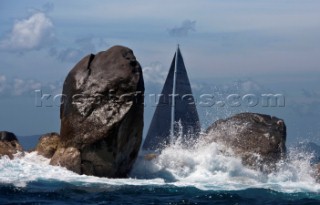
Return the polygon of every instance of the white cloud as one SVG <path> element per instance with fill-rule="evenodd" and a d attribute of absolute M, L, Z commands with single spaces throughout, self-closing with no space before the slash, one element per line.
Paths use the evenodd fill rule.
<path fill-rule="evenodd" d="M 43 47 L 49 43 L 54 39 L 54 35 L 53 28 L 54 26 L 50 18 L 48 18 L 44 12 L 38 12 L 25 19 L 20 20 L 15 22 L 11 31 L 6 38 L 2 39 L 0 43 L 0 49 L 19 52 L 23 52 L 29 50 L 39 49 Z"/>
<path fill-rule="evenodd" d="M 18 79 L 14 79 L 13 84 L 13 89 L 11 90 L 12 92 L 11 94 L 15 96 L 19 96 L 25 93 L 32 92 L 32 91 L 37 90 L 41 88 L 41 83 L 34 80 L 28 80 Z"/>
<path fill-rule="evenodd" d="M 3 75 L 0 74 L 0 97 L 10 97 L 14 96 L 33 95 L 31 94 L 35 92 L 35 90 L 43 90 L 52 94 L 56 94 L 61 93 L 63 83 L 59 81 L 53 82 L 47 82 L 43 83 L 39 81 L 32 79 L 14 78 L 8 78 L 7 76 Z"/>
<path fill-rule="evenodd" d="M 143 75 L 145 83 L 151 83 L 163 85 L 165 81 L 165 79 L 169 70 L 164 68 L 162 64 L 158 62 L 154 62 L 147 66 L 143 67 Z"/>
<path fill-rule="evenodd" d="M 174 28 L 168 29 L 169 34 L 174 37 L 184 37 L 188 35 L 190 31 L 195 31 L 195 29 L 196 21 L 186 20 L 182 22 L 181 26 L 175 26 Z"/>
<path fill-rule="evenodd" d="M 27 87 L 25 86 L 24 85 L 24 81 L 21 79 L 14 79 L 13 90 L 13 95 L 20 95 L 25 91 Z"/>

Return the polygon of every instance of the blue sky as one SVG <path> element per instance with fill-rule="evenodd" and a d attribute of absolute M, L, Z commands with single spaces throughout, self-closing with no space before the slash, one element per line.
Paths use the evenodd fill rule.
<path fill-rule="evenodd" d="M 59 130 L 58 107 L 38 108 L 34 106 L 34 90 L 40 89 L 47 93 L 59 93 L 64 79 L 70 69 L 86 54 L 97 52 L 118 44 L 130 47 L 143 67 L 147 91 L 160 90 L 174 53 L 176 44 L 180 43 L 182 51 L 191 81 L 196 92 L 211 92 L 210 88 L 216 87 L 224 88 L 237 82 L 248 92 L 266 92 L 285 93 L 288 106 L 282 109 L 255 109 L 255 111 L 271 114 L 284 118 L 289 124 L 293 138 L 309 138 L 316 142 L 320 137 L 319 111 L 320 83 L 320 0 L 201 0 L 197 1 L 183 0 L 173 2 L 168 0 L 158 1 L 143 0 L 133 1 L 126 0 L 116 1 L 83 0 L 53 1 L 29 0 L 1 0 L 0 5 L 0 66 L 0 113 L 0 130 L 9 130 L 21 135 L 39 134 Z M 213 109 L 205 119 L 209 122 L 232 113 L 243 111 L 223 109 L 224 116 Z M 146 108 L 146 126 L 152 114 L 152 109 Z M 200 113 L 208 112 L 200 109 Z"/>

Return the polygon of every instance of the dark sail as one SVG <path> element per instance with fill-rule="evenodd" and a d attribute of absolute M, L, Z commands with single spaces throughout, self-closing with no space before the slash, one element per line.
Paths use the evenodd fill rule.
<path fill-rule="evenodd" d="M 200 126 L 199 119 L 189 80 L 182 56 L 179 47 L 178 47 L 171 64 L 169 72 L 166 80 L 157 106 L 152 120 L 145 140 L 143 146 L 143 150 L 154 150 L 161 149 L 166 145 L 170 144 L 171 140 L 181 134 L 183 141 L 187 141 L 197 136 L 200 131 Z M 174 117 L 174 121 L 172 119 L 172 115 Z M 173 121 L 175 126 L 172 126 Z M 173 93 L 175 97 L 173 100 Z"/>

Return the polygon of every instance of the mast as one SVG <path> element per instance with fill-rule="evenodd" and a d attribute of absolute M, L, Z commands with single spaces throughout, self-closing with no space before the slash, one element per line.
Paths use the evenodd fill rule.
<path fill-rule="evenodd" d="M 172 98 L 171 115 L 171 122 L 170 137 L 171 142 L 173 142 L 174 138 L 174 131 L 175 115 L 175 103 L 176 87 L 176 81 L 177 71 L 178 59 L 178 55 L 179 45 L 178 43 L 175 57 L 175 61 L 174 72 L 173 81 Z"/>

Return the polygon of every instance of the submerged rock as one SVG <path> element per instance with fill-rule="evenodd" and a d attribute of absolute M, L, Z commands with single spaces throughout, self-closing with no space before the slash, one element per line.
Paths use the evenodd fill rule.
<path fill-rule="evenodd" d="M 61 124 L 60 141 L 58 150 L 54 155 L 51 161 L 51 165 L 61 165 L 80 174 L 108 177 L 126 177 L 129 173 L 137 157 L 142 139 L 143 123 L 143 112 L 144 108 L 143 101 L 144 85 L 141 66 L 136 59 L 132 51 L 128 48 L 120 46 L 115 46 L 106 51 L 100 52 L 95 55 L 92 54 L 85 57 L 70 71 L 64 83 L 63 90 L 64 97 L 60 112 Z"/>
<path fill-rule="evenodd" d="M 54 133 L 49 133 L 44 135 L 39 138 L 39 141 L 35 149 L 35 151 L 37 151 L 39 155 L 41 155 L 47 158 L 52 158 L 58 147 L 58 145 L 60 141 L 60 137 L 58 133 L 56 133 L 52 132 Z"/>
<path fill-rule="evenodd" d="M 19 152 L 22 152 L 23 150 L 22 146 L 20 145 L 16 136 L 16 135 L 10 132 L 5 131 L 1 131 L 0 134 L 0 157 L 7 155 L 10 159 L 13 159 L 14 156 L 13 155 Z"/>
<path fill-rule="evenodd" d="M 278 118 L 256 113 L 241 113 L 224 120 L 219 120 L 214 123 L 207 129 L 205 139 L 206 137 L 206 142 L 210 142 L 214 141 L 224 145 L 228 148 L 231 148 L 234 153 L 242 158 L 243 164 L 262 171 L 271 172 L 275 167 L 275 163 L 282 159 L 285 155 L 286 151 L 285 141 L 286 143 L 286 127 L 284 121 Z"/>

